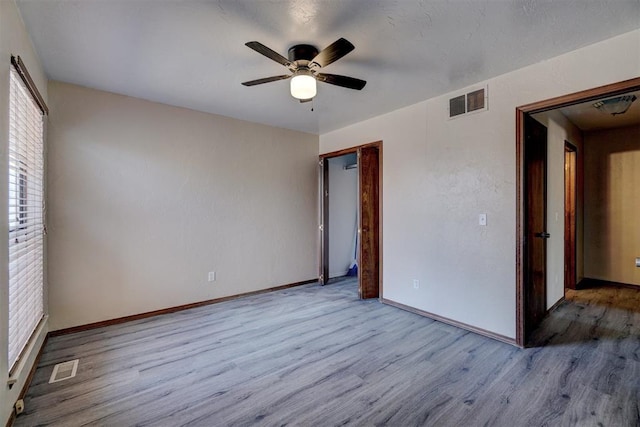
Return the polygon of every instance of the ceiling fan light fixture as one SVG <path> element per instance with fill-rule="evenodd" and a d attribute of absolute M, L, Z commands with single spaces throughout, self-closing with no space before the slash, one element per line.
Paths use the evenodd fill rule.
<path fill-rule="evenodd" d="M 628 110 L 631 105 L 637 98 L 635 95 L 627 95 L 596 102 L 592 106 L 602 112 L 611 114 L 612 116 L 623 114 Z"/>
<path fill-rule="evenodd" d="M 243 86 L 254 86 L 286 79 L 290 79 L 290 94 L 301 102 L 311 101 L 317 95 L 317 81 L 354 90 L 362 90 L 367 82 L 353 77 L 333 74 L 320 73 L 319 70 L 347 55 L 355 48 L 348 40 L 341 38 L 319 52 L 317 48 L 311 45 L 303 44 L 294 45 L 288 51 L 288 59 L 259 42 L 253 41 L 245 43 L 246 46 L 266 57 L 286 67 L 292 73 L 242 82 Z"/>
<path fill-rule="evenodd" d="M 291 78 L 290 85 L 290 91 L 292 96 L 297 99 L 304 100 L 310 99 L 316 96 L 317 92 L 316 81 L 315 77 L 309 72 L 298 72 Z"/>

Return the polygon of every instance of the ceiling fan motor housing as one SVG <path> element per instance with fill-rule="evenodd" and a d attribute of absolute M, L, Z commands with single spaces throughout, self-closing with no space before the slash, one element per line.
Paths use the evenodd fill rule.
<path fill-rule="evenodd" d="M 319 53 L 317 48 L 311 45 L 304 44 L 300 44 L 291 47 L 288 51 L 288 59 L 292 62 L 301 60 L 310 61 Z"/>

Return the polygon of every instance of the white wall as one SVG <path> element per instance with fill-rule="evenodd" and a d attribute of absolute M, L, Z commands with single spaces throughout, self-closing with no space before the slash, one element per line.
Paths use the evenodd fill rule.
<path fill-rule="evenodd" d="M 585 133 L 585 277 L 640 286 L 640 268 L 635 267 L 635 258 L 640 256 L 640 125 L 621 128 L 589 132 Z"/>
<path fill-rule="evenodd" d="M 7 213 L 8 209 L 8 172 L 7 167 L 8 163 L 9 115 L 9 76 L 11 64 L 10 59 L 11 55 L 20 56 L 23 60 L 43 97 L 47 101 L 47 86 L 46 79 L 38 58 L 32 45 L 14 1 L 1 0 L 0 6 L 0 142 L 0 212 Z M 30 369 L 48 330 L 47 322 L 34 341 L 32 349 L 25 358 L 24 368 L 17 373 L 17 382 L 10 390 L 7 385 L 8 370 L 8 253 L 6 244 L 0 244 L 0 274 L 2 286 L 0 286 L 0 424 L 5 424 L 11 414 L 13 406 L 24 385 Z M 3 243 L 8 241 L 8 234 L 7 221 L 0 221 L 0 239 Z M 45 275 L 45 294 L 47 284 Z"/>
<path fill-rule="evenodd" d="M 516 247 L 515 224 L 516 194 L 515 110 L 517 106 L 635 77 L 640 73 L 640 29 L 480 83 L 488 83 L 489 111 L 451 120 L 447 118 L 448 95 L 435 98 L 322 135 L 320 139 L 320 152 L 325 153 L 378 140 L 383 140 L 383 266 L 384 298 L 509 337 L 515 338 L 515 253 Z M 478 213 L 487 213 L 488 225 L 484 227 L 478 225 Z M 412 278 L 420 279 L 420 288 L 416 290 L 412 287 Z"/>
<path fill-rule="evenodd" d="M 357 159 L 355 153 L 328 159 L 329 167 L 329 277 L 332 278 L 346 275 L 351 262 L 354 258 L 353 248 L 355 231 L 357 227 L 356 218 L 358 195 L 358 168 L 344 170 L 344 166 L 356 163 Z"/>
<path fill-rule="evenodd" d="M 571 143 L 577 148 L 578 158 L 584 157 L 582 132 L 558 110 L 533 115 L 537 120 L 547 127 L 547 231 L 551 236 L 547 241 L 547 271 L 546 308 L 550 308 L 564 296 L 564 200 L 564 176 L 565 140 Z M 576 223 L 576 279 L 578 283 L 583 276 L 583 201 L 581 188 L 577 186 L 576 191 Z"/>
<path fill-rule="evenodd" d="M 53 330 L 317 278 L 317 176 L 318 136 L 271 127 L 50 81 L 49 172 L 49 266 L 51 326 Z M 207 282 L 208 271 L 216 271 L 216 282 Z"/>

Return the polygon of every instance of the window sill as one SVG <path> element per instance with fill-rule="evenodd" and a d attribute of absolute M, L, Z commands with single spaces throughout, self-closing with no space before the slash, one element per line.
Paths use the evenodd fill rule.
<path fill-rule="evenodd" d="M 25 380 L 31 370 L 41 348 L 44 343 L 48 329 L 48 315 L 45 315 L 39 323 L 21 356 L 14 368 L 9 373 L 7 384 L 10 390 L 17 382 Z"/>

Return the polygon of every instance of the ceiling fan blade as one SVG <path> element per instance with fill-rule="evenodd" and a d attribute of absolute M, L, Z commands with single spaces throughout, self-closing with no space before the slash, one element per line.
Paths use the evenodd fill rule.
<path fill-rule="evenodd" d="M 316 76 L 317 80 L 323 82 L 343 87 L 357 90 L 361 90 L 366 85 L 366 81 L 359 79 L 351 77 L 339 75 L 318 73 Z"/>
<path fill-rule="evenodd" d="M 347 39 L 341 38 L 336 41 L 324 49 L 319 53 L 315 56 L 311 62 L 317 64 L 321 67 L 325 67 L 341 58 L 353 50 L 354 50 L 354 46 Z"/>
<path fill-rule="evenodd" d="M 242 85 L 247 86 L 252 86 L 267 83 L 290 78 L 292 76 L 289 74 L 287 75 L 282 75 L 269 77 L 250 81 L 244 82 L 243 81 Z"/>
<path fill-rule="evenodd" d="M 291 66 L 291 62 L 286 58 L 271 49 L 256 41 L 252 41 L 245 43 L 246 46 L 267 57 L 287 67 Z"/>

